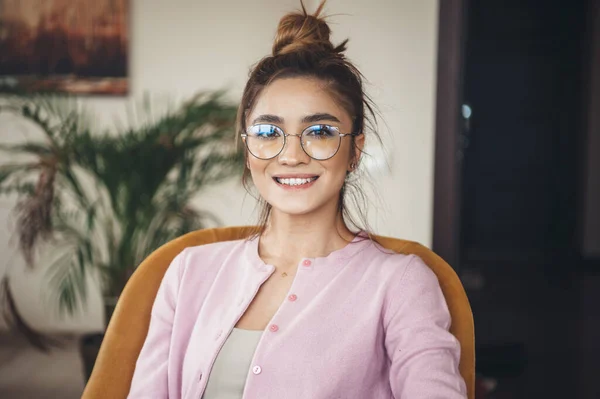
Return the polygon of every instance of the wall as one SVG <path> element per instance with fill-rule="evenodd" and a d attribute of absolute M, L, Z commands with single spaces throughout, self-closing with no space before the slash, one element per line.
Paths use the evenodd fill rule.
<path fill-rule="evenodd" d="M 391 0 L 330 0 L 327 5 L 335 42 L 350 38 L 348 55 L 358 66 L 370 82 L 367 88 L 381 112 L 380 130 L 386 150 L 373 146 L 369 150 L 375 157 L 363 165 L 371 174 L 367 183 L 374 188 L 370 219 L 375 232 L 412 239 L 430 245 L 431 227 L 434 101 L 437 24 L 437 1 Z M 299 7 L 299 0 L 264 0 L 252 2 L 237 0 L 223 0 L 216 2 L 193 0 L 178 0 L 169 2 L 158 0 L 132 0 L 131 70 L 132 98 L 148 92 L 182 99 L 200 89 L 227 89 L 234 100 L 240 96 L 250 65 L 269 53 L 278 20 L 285 12 Z M 47 331 L 94 331 L 102 328 L 102 316 L 99 291 L 93 289 L 87 311 L 76 318 L 61 321 L 52 310 L 52 304 L 45 303 L 41 291 L 45 287 L 43 273 L 23 272 L 23 263 L 11 239 L 11 231 L 0 228 L 0 276 L 7 271 L 17 292 L 18 305 L 33 325 Z M 228 225 L 252 223 L 254 201 L 243 190 L 236 180 L 223 183 L 201 197 L 198 205 L 215 213 Z M 84 101 L 98 113 L 106 125 L 116 115 L 122 115 L 127 100 L 116 98 L 89 98 Z M 17 122 L 0 118 L 0 141 L 13 140 L 28 129 Z M 15 199 L 3 198 L 0 203 L 0 225 L 8 227 L 9 213 Z M 318 1 L 305 1 L 309 10 L 313 10 Z"/>

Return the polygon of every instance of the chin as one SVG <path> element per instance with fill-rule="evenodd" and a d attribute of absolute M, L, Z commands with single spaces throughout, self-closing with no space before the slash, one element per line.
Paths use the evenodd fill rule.
<path fill-rule="evenodd" d="M 325 192 L 313 188 L 304 191 L 282 193 L 278 190 L 265 190 L 263 197 L 278 213 L 291 216 L 300 216 L 312 214 L 323 210 L 326 208 L 338 209 L 336 207 L 339 195 L 339 191 Z M 305 191 L 312 191 L 311 193 Z"/>
<path fill-rule="evenodd" d="M 315 213 L 324 210 L 324 208 L 328 208 L 335 207 L 334 202 L 337 204 L 337 196 L 328 199 L 322 198 L 308 197 L 300 198 L 288 199 L 277 198 L 273 201 L 268 201 L 271 205 L 273 209 L 282 214 L 293 216 L 303 216 Z"/>
<path fill-rule="evenodd" d="M 313 206 L 308 206 L 306 203 L 302 204 L 290 204 L 288 203 L 284 205 L 280 205 L 276 203 L 272 203 L 272 208 L 277 210 L 279 213 L 284 214 L 291 216 L 300 216 L 309 214 L 315 211 L 318 208 Z"/>

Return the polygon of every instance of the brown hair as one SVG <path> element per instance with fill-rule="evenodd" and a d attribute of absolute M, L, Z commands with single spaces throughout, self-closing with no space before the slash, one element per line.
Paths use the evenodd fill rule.
<path fill-rule="evenodd" d="M 301 0 L 301 11 L 289 13 L 280 20 L 271 55 L 263 58 L 252 68 L 243 93 L 237 116 L 237 133 L 246 132 L 246 118 L 264 88 L 277 79 L 293 77 L 309 77 L 324 82 L 325 86 L 352 118 L 353 122 L 352 131 L 365 133 L 368 129 L 380 141 L 375 129 L 376 119 L 373 103 L 363 89 L 363 75 L 343 54 L 346 49 L 347 39 L 335 47 L 330 40 L 331 31 L 321 14 L 326 0 L 322 0 L 314 14 L 308 14 Z M 356 184 L 356 172 L 348 173 L 340 194 L 338 208 L 346 225 L 369 232 L 365 209 L 366 196 L 360 186 Z M 256 234 L 264 233 L 271 211 L 271 205 L 259 196 L 255 196 L 261 208 Z M 361 224 L 359 225 L 346 207 L 348 193 L 354 202 Z M 250 170 L 245 167 L 242 179 L 243 184 L 248 192 L 252 193 Z M 356 148 L 354 136 L 351 148 Z M 358 164 L 358 159 L 352 160 Z M 248 153 L 244 151 L 247 158 Z"/>

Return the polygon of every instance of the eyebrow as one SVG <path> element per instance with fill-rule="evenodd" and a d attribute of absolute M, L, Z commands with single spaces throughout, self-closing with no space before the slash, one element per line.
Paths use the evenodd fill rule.
<path fill-rule="evenodd" d="M 330 114 L 326 113 L 318 113 L 316 114 L 310 115 L 303 117 L 301 122 L 304 123 L 310 123 L 322 121 L 338 122 L 339 124 L 340 120 L 338 118 Z"/>
<path fill-rule="evenodd" d="M 275 115 L 268 114 L 264 114 L 259 116 L 252 121 L 252 124 L 263 123 L 272 123 L 283 124 L 283 118 L 280 117 Z"/>
<path fill-rule="evenodd" d="M 337 122 L 340 123 L 340 120 L 335 116 L 328 113 L 315 113 L 317 114 L 307 115 L 301 119 L 301 123 L 311 123 L 323 121 Z M 265 114 L 259 116 L 253 120 L 252 124 L 261 123 L 273 123 L 282 124 L 284 123 L 284 119 L 278 116 L 270 114 Z"/>

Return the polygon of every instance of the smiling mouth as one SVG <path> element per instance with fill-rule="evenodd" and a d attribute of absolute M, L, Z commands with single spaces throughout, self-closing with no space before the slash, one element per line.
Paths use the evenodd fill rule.
<path fill-rule="evenodd" d="M 274 177 L 274 180 L 278 183 L 285 186 L 302 186 L 313 182 L 318 179 L 318 175 L 313 177 L 307 178 L 282 178 Z"/>

